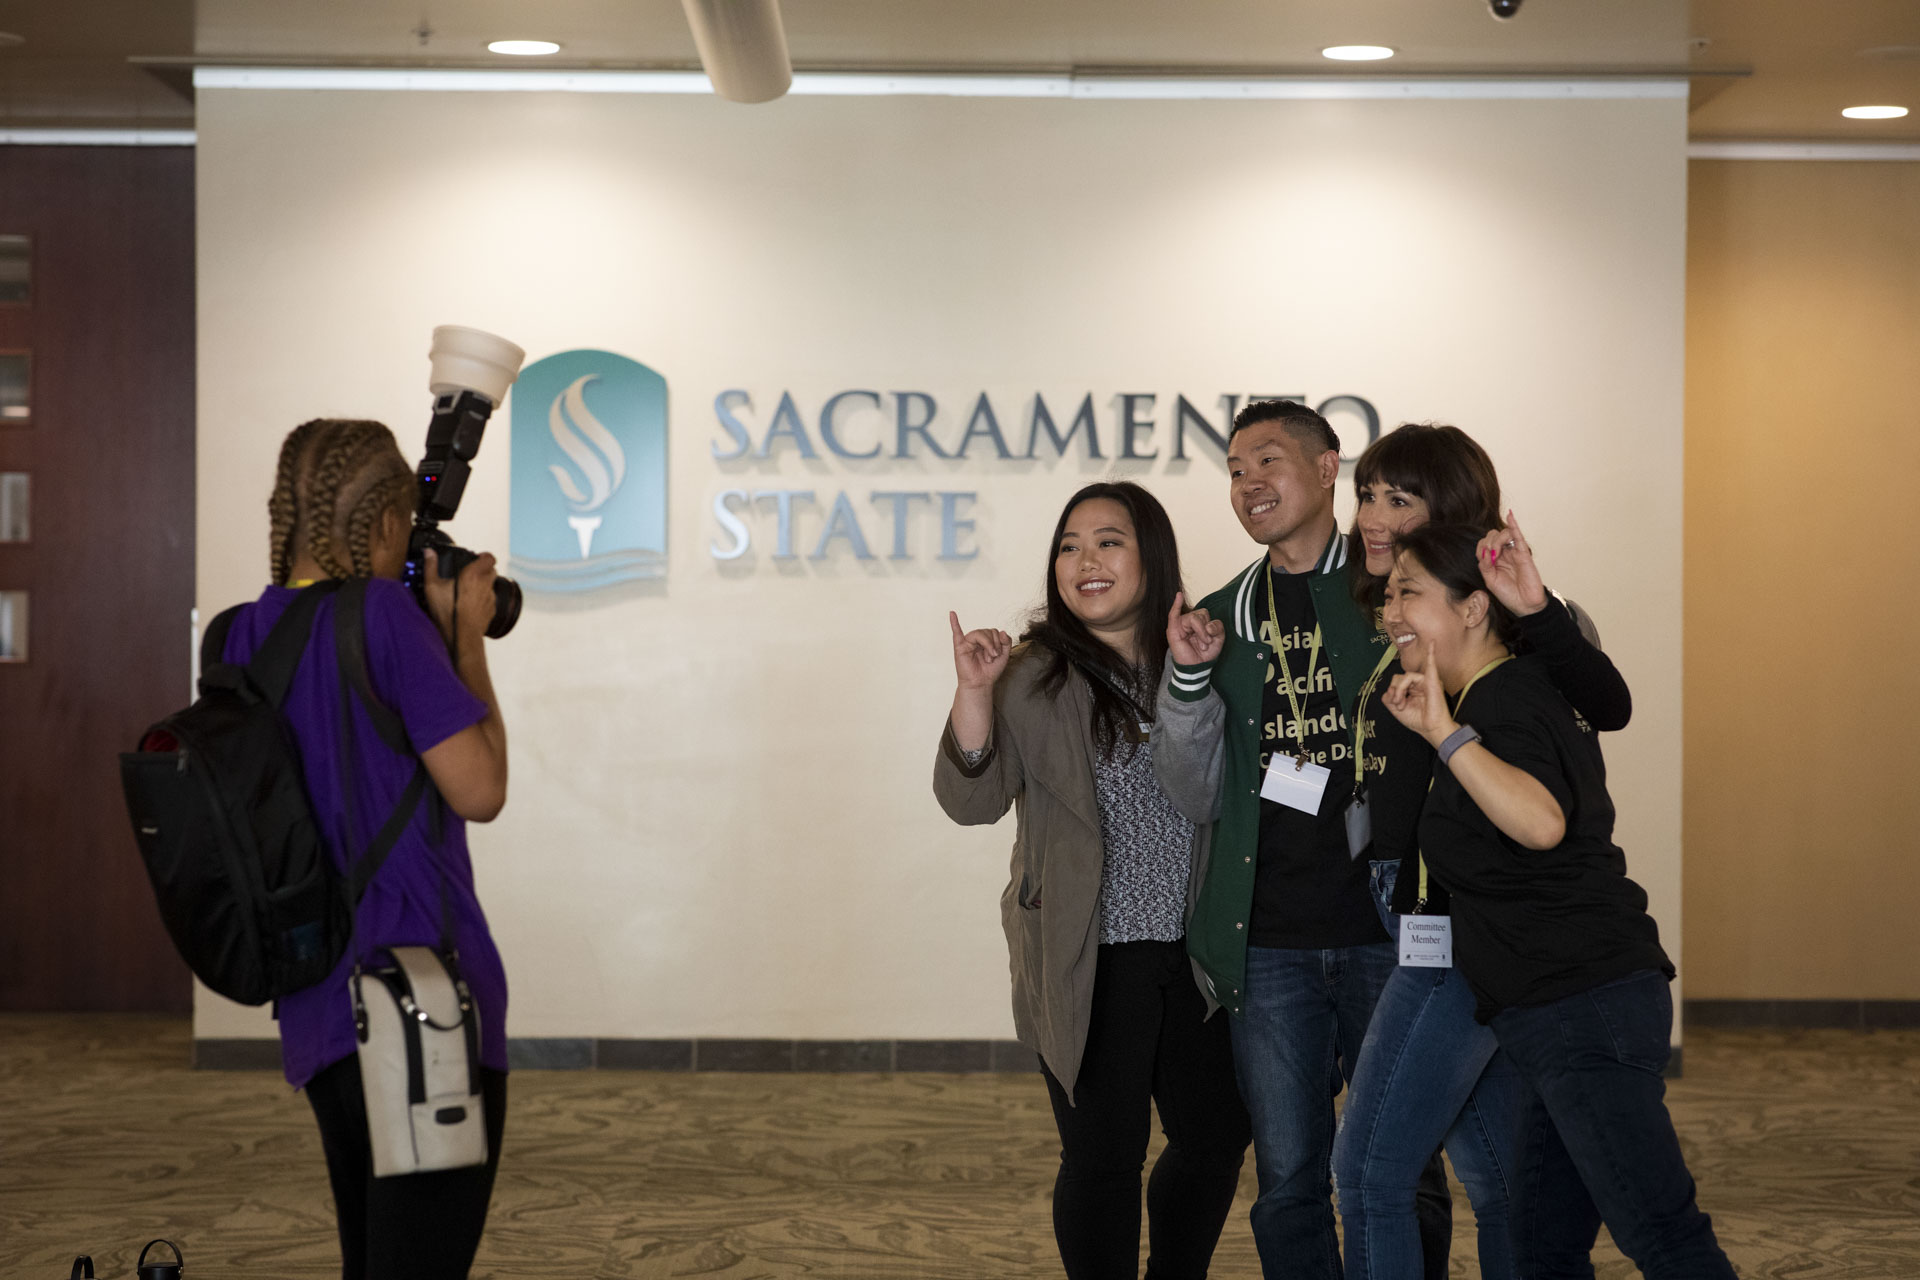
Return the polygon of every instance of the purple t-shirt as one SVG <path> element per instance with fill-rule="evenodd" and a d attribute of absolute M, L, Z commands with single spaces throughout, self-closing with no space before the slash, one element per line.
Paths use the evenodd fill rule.
<path fill-rule="evenodd" d="M 429 805 L 422 803 L 362 897 L 357 917 L 360 950 L 397 945 L 436 945 L 441 935 L 443 885 L 451 911 L 461 968 L 479 1010 L 482 1065 L 502 1071 L 507 1069 L 505 1026 L 507 991 L 504 970 L 475 891 L 463 820 L 445 809 L 437 847 L 431 840 Z M 372 579 L 365 597 L 366 651 L 372 687 L 379 701 L 397 713 L 415 750 L 423 752 L 487 716 L 487 706 L 459 680 L 439 632 L 406 587 L 396 580 Z M 342 696 L 333 635 L 333 598 L 319 604 L 312 635 L 283 706 L 300 752 L 307 794 L 336 864 L 345 873 L 339 770 Z M 357 1052 L 348 979 L 355 959 L 351 954 L 320 984 L 279 1000 L 278 1015 L 286 1079 L 298 1090 L 324 1068 Z M 358 699 L 353 699 L 353 849 L 358 856 L 396 806 L 417 764 L 417 756 L 395 752 L 381 739 Z M 271 585 L 235 618 L 223 656 L 236 664 L 249 659 L 299 592 Z"/>

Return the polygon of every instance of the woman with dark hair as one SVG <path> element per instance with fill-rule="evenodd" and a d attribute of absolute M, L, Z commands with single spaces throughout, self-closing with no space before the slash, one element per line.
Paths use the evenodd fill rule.
<path fill-rule="evenodd" d="M 1422 1171 L 1443 1145 L 1476 1213 L 1481 1275 L 1488 1280 L 1508 1280 L 1516 1274 L 1510 1239 L 1510 1191 L 1515 1175 L 1513 1100 L 1519 1083 L 1490 1031 L 1473 1020 L 1473 996 L 1464 978 L 1439 955 L 1413 955 L 1401 945 L 1401 963 L 1387 979 L 1367 1031 L 1333 1153 L 1348 1280 L 1412 1280 L 1434 1273 L 1434 1258 L 1422 1259 L 1419 1222 L 1427 1212 Z M 1379 611 L 1398 540 L 1431 523 L 1470 527 L 1482 533 L 1476 586 L 1497 606 L 1517 649 L 1534 654 L 1550 681 L 1601 730 L 1623 728 L 1632 710 L 1628 689 L 1577 609 L 1546 592 L 1518 521 L 1501 522 L 1499 480 L 1487 452 L 1455 426 L 1408 423 L 1381 437 L 1359 458 L 1354 475 L 1358 508 L 1350 538 L 1352 594 L 1364 607 Z M 1433 771 L 1432 748 L 1381 710 L 1379 693 L 1398 670 L 1389 655 L 1353 707 L 1355 784 L 1368 817 L 1370 872 L 1384 925 L 1399 942 L 1412 919 L 1421 938 L 1446 928 L 1448 895 L 1423 872 L 1416 828 Z"/>
<path fill-rule="evenodd" d="M 1182 818 L 1156 781 L 1152 755 L 1155 694 L 1166 657 L 1165 618 L 1182 586 L 1176 541 L 1164 509 L 1144 488 L 1124 482 L 1089 485 L 1071 497 L 1056 523 L 1045 581 L 1045 601 L 1017 645 L 1002 630 L 965 631 L 950 613 L 958 688 L 935 762 L 934 791 L 945 812 L 959 824 L 993 824 L 1013 806 L 1018 814 L 1010 878 L 1000 904 L 1010 951 L 1016 1035 L 1039 1055 L 1063 1146 L 1053 1206 L 1055 1235 L 1071 1280 L 1134 1277 L 1138 1271 L 1142 1171 L 1149 1139 L 1150 1107 L 1157 1107 L 1168 1141 L 1148 1181 L 1149 1277 L 1204 1277 L 1232 1201 L 1251 1128 L 1237 1092 L 1227 1026 L 1195 981 L 1184 945 L 1193 887 L 1204 873 L 1207 831 Z"/>
<path fill-rule="evenodd" d="M 1669 984 L 1675 970 L 1660 945 L 1644 890 L 1626 876 L 1625 854 L 1613 843 L 1614 812 L 1595 730 L 1556 689 L 1537 658 L 1515 655 L 1513 619 L 1485 587 L 1481 529 L 1430 524 L 1401 533 L 1385 595 L 1383 620 L 1404 668 L 1381 697 L 1394 719 L 1434 748 L 1437 762 L 1417 838 L 1434 879 L 1452 891 L 1452 953 L 1473 994 L 1475 1021 L 1487 1025 L 1515 1076 L 1520 1163 L 1513 1173 L 1513 1271 L 1527 1277 L 1592 1275 L 1589 1253 L 1601 1221 L 1645 1276 L 1707 1280 L 1735 1275 L 1703 1214 L 1663 1099 L 1672 1017 Z"/>

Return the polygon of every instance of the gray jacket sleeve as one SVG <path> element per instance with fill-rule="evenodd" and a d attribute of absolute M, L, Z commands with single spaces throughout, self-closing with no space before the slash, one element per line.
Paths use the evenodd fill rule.
<path fill-rule="evenodd" d="M 998 704 L 985 755 L 969 766 L 955 738 L 950 721 L 943 730 L 935 762 L 933 788 L 937 801 L 952 820 L 961 825 L 991 825 L 1004 816 L 1024 784 L 1024 773 L 1014 737 L 1008 733 Z"/>
<path fill-rule="evenodd" d="M 1209 824 L 1219 817 L 1221 788 L 1224 774 L 1225 706 L 1219 694 L 1208 683 L 1210 667 L 1179 668 L 1170 656 L 1165 665 L 1156 704 L 1156 720 L 1153 732 L 1155 769 L 1161 788 L 1180 813 L 1195 824 Z"/>

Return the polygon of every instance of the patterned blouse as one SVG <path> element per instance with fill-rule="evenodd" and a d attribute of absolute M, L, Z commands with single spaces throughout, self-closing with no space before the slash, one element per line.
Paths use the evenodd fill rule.
<path fill-rule="evenodd" d="M 1118 741 L 1109 759 L 1094 748 L 1094 782 L 1104 850 L 1102 882 L 1099 902 L 1101 944 L 1148 940 L 1177 942 L 1184 937 L 1185 906 L 1195 828 L 1171 803 L 1159 786 L 1153 763 L 1153 745 L 1149 732 L 1146 742 Z M 1156 674 L 1145 667 L 1133 672 L 1135 689 L 1152 690 Z M 988 753 L 985 748 L 960 752 L 968 767 L 976 766 Z"/>
<path fill-rule="evenodd" d="M 1096 745 L 1092 764 L 1105 853 L 1100 898 L 1100 942 L 1104 944 L 1146 940 L 1175 941 L 1183 938 L 1187 886 L 1191 864 L 1194 825 L 1178 812 L 1160 788 L 1153 765 L 1153 744 L 1150 733 L 1146 742 L 1116 742 L 1111 758 L 1103 758 Z M 1136 673 L 1138 682 L 1151 689 L 1153 676 L 1145 671 Z"/>

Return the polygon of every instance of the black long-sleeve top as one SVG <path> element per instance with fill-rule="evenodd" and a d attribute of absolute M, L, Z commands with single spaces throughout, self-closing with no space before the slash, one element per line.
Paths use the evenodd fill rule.
<path fill-rule="evenodd" d="M 1434 751 L 1421 736 L 1406 728 L 1380 703 L 1381 693 L 1400 670 L 1397 661 L 1387 669 L 1372 697 L 1355 709 L 1354 719 L 1367 722 L 1366 756 L 1384 763 L 1378 771 L 1368 768 L 1367 794 L 1372 826 L 1371 860 L 1394 860 L 1400 864 L 1391 908 L 1397 914 L 1412 914 L 1419 904 L 1418 825 L 1434 769 Z M 1630 689 L 1612 661 L 1598 646 L 1591 622 L 1576 606 L 1555 597 L 1539 613 L 1519 618 L 1516 651 L 1536 656 L 1568 703 L 1597 730 L 1619 730 L 1629 722 L 1632 709 Z M 1448 914 L 1448 893 L 1430 876 L 1425 904 L 1420 909 L 1426 914 Z"/>

